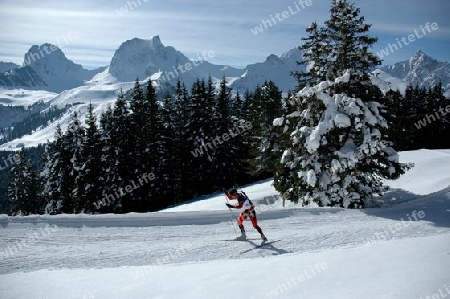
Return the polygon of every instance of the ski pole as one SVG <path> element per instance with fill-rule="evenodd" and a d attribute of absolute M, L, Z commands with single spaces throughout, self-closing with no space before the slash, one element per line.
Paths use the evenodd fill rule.
<path fill-rule="evenodd" d="M 231 209 L 231 208 L 228 207 L 228 208 L 231 213 L 233 217 L 236 221 L 237 223 L 237 219 L 236 217 Z M 237 238 L 237 234 L 238 235 L 234 225 L 232 225 L 234 231 Z M 228 203 L 228 199 L 225 195 L 226 203 Z"/>

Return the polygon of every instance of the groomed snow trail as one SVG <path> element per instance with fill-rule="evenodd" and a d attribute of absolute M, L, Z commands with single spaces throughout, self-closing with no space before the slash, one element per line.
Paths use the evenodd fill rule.
<path fill-rule="evenodd" d="M 304 253 L 334 248 L 364 246 L 370 247 L 373 242 L 450 233 L 450 192 L 442 192 L 389 208 L 368 209 L 364 210 L 324 209 L 319 208 L 309 209 L 291 208 L 284 210 L 264 211 L 258 215 L 260 225 L 269 239 L 280 241 L 262 248 L 254 248 L 260 242 L 258 233 L 251 226 L 249 221 L 245 222 L 248 237 L 253 239 L 247 242 L 224 241 L 235 237 L 235 224 L 228 211 L 219 212 L 211 211 L 163 213 L 115 216 L 113 220 L 100 216 L 47 218 L 31 223 L 16 218 L 0 231 L 0 257 L 0 274 L 47 269 L 75 269 L 104 268 L 124 266 L 142 266 L 228 259 L 255 258 L 293 253 Z M 39 234 L 48 224 L 58 229 L 46 235 L 27 247 L 20 248 L 16 244 L 33 236 L 35 232 Z"/>

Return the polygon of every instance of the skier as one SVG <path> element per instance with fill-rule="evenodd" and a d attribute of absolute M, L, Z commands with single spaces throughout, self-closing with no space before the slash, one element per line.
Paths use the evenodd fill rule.
<path fill-rule="evenodd" d="M 241 236 L 236 239 L 238 240 L 246 240 L 246 236 L 245 231 L 243 224 L 244 220 L 249 217 L 251 221 L 253 226 L 260 234 L 264 243 L 268 240 L 263 233 L 261 228 L 258 225 L 255 211 L 254 209 L 255 207 L 248 197 L 246 196 L 245 192 L 240 193 L 234 188 L 230 190 L 225 192 L 225 194 L 230 201 L 234 199 L 238 201 L 237 205 L 232 205 L 226 202 L 227 208 L 233 208 L 238 209 L 245 208 L 244 212 L 241 212 L 237 220 L 238 225 L 241 231 Z"/>

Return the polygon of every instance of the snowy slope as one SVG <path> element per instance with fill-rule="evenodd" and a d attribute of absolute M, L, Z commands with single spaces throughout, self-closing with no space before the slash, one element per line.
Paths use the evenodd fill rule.
<path fill-rule="evenodd" d="M 41 101 L 45 103 L 49 102 L 52 99 L 58 95 L 55 93 L 43 90 L 38 90 L 16 89 L 4 89 L 0 88 L 0 105 L 17 106 L 22 106 L 27 107 Z"/>
<path fill-rule="evenodd" d="M 235 237 L 234 220 L 224 204 L 224 198 L 218 195 L 163 212 L 140 214 L 114 215 L 60 215 L 56 216 L 0 217 L 0 265 L 0 293 L 2 298 L 188 298 L 372 298 L 419 298 L 447 292 L 450 281 L 450 177 L 447 166 L 450 162 L 450 151 L 420 151 L 400 153 L 401 161 L 417 163 L 417 171 L 408 173 L 395 183 L 394 193 L 414 194 L 413 198 L 388 208 L 374 208 L 362 210 L 347 210 L 335 208 L 307 208 L 296 207 L 283 208 L 278 204 L 266 205 L 266 209 L 259 208 L 259 222 L 268 237 L 276 242 L 256 249 L 259 239 L 249 222 L 245 222 L 250 242 L 222 241 Z M 275 195 L 269 181 L 243 187 L 251 198 L 258 201 L 268 195 Z M 19 243 L 34 236 L 33 243 L 19 248 Z M 433 178 L 428 177 L 433 170 Z"/>
<path fill-rule="evenodd" d="M 86 81 L 84 85 L 57 94 L 44 91 L 16 90 L 4 90 L 0 89 L 0 104 L 3 98 L 6 103 L 20 105 L 28 105 L 40 99 L 49 104 L 63 107 L 69 104 L 74 106 L 68 111 L 61 118 L 44 128 L 4 144 L 0 145 L 0 150 L 17 150 L 22 146 L 29 147 L 36 146 L 53 140 L 56 127 L 59 123 L 64 131 L 71 119 L 71 116 L 76 110 L 83 122 L 89 103 L 94 104 L 94 111 L 98 116 L 106 109 L 107 105 L 113 105 L 120 90 L 126 91 L 133 87 L 134 82 L 121 82 L 111 76 L 108 68 L 96 75 L 91 80 Z"/>

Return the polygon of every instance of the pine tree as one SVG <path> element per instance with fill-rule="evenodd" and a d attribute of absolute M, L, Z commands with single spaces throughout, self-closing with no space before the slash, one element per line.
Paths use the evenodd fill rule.
<path fill-rule="evenodd" d="M 130 130 L 132 134 L 129 136 L 130 140 L 130 143 L 135 145 L 133 148 L 134 152 L 133 153 L 134 157 L 133 161 L 130 161 L 130 167 L 133 168 L 133 172 L 136 174 L 140 173 L 143 167 L 142 166 L 146 161 L 145 157 L 143 157 L 147 144 L 145 137 L 147 137 L 143 135 L 144 130 L 143 128 L 145 124 L 145 112 L 144 93 L 141 85 L 137 78 L 132 92 L 132 94 L 130 101 L 130 110 L 133 112 L 130 116 Z"/>
<path fill-rule="evenodd" d="M 83 159 L 82 154 L 82 148 L 85 131 L 79 118 L 77 112 L 74 112 L 71 120 L 65 133 L 62 138 L 63 156 L 63 164 L 66 168 L 65 175 L 62 181 L 63 190 L 62 190 L 61 195 L 63 202 L 63 213 L 77 213 L 81 212 L 83 204 L 82 199 L 83 190 L 84 186 L 77 184 L 78 177 L 82 172 Z"/>
<path fill-rule="evenodd" d="M 94 110 L 94 106 L 90 102 L 86 116 L 85 122 L 86 124 L 85 134 L 81 148 L 81 155 L 82 165 L 76 180 L 76 184 L 79 191 L 80 200 L 78 204 L 78 210 L 87 213 L 95 212 L 95 202 L 101 199 L 102 193 L 101 176 L 102 178 L 101 163 L 101 149 L 100 136 L 96 121 L 96 116 Z"/>
<path fill-rule="evenodd" d="M 243 101 L 238 91 L 235 97 L 232 101 L 231 107 L 231 113 L 232 121 L 235 122 L 245 120 L 245 116 L 243 108 Z"/>
<path fill-rule="evenodd" d="M 448 136 L 450 117 L 445 110 L 446 106 L 450 104 L 443 94 L 442 85 L 438 84 L 432 88 L 422 89 L 423 97 L 421 98 L 422 102 L 425 106 L 423 110 L 421 111 L 423 115 L 421 115 L 422 119 L 427 120 L 428 124 L 424 127 L 420 129 L 420 133 L 423 137 L 423 143 L 422 148 L 435 149 L 443 149 L 448 148 L 449 142 L 448 143 L 449 138 L 441 138 L 444 136 Z"/>
<path fill-rule="evenodd" d="M 413 138 L 411 144 L 411 150 L 423 148 L 427 148 L 428 146 L 426 141 L 426 137 L 423 132 L 423 128 L 415 126 L 412 128 L 412 124 L 415 124 L 424 119 L 428 112 L 429 111 L 427 107 L 428 105 L 426 90 L 423 89 L 416 85 L 415 87 L 408 88 L 405 92 L 405 105 L 407 105 L 407 109 L 413 121 L 410 125 L 412 129 Z"/>
<path fill-rule="evenodd" d="M 338 77 L 343 76 L 349 69 L 351 73 L 350 83 L 363 81 L 368 81 L 370 76 L 369 70 L 376 66 L 381 64 L 381 60 L 373 53 L 369 51 L 372 46 L 378 39 L 367 34 L 372 25 L 365 23 L 365 18 L 360 15 L 360 9 L 356 8 L 354 4 L 350 4 L 348 0 L 333 0 L 330 12 L 330 17 L 325 23 L 325 40 L 330 41 L 323 52 L 328 56 L 326 60 L 321 61 L 327 65 L 327 73 L 331 72 L 332 76 L 327 76 L 327 80 L 333 80 Z"/>
<path fill-rule="evenodd" d="M 215 137 L 213 113 L 212 107 L 213 103 L 208 103 L 209 97 L 205 81 L 197 79 L 193 84 L 191 91 L 191 98 L 189 102 L 189 121 L 186 127 L 187 143 L 186 145 L 191 154 L 189 157 L 191 168 L 199 171 L 193 171 L 191 175 L 192 179 L 198 187 L 197 190 L 200 194 L 205 194 L 210 191 L 214 183 L 214 172 L 213 167 L 216 155 L 216 148 L 210 140 Z"/>
<path fill-rule="evenodd" d="M 162 126 L 160 134 L 161 148 L 158 180 L 165 187 L 158 196 L 163 203 L 177 203 L 183 200 L 180 194 L 179 189 L 179 165 L 175 164 L 177 160 L 178 142 L 176 139 L 175 123 L 174 122 L 175 110 L 172 96 L 168 94 L 163 100 L 161 110 L 161 114 Z"/>
<path fill-rule="evenodd" d="M 11 168 L 10 179 L 8 187 L 8 215 L 18 215 L 41 214 L 43 209 L 43 207 L 39 200 L 37 189 L 37 175 L 30 162 L 25 156 L 23 148 L 19 153 L 19 158 L 16 164 Z"/>
<path fill-rule="evenodd" d="M 385 111 L 385 118 L 389 125 L 387 132 L 388 137 L 392 140 L 394 147 L 398 150 L 408 150 L 410 146 L 409 145 L 413 139 L 413 133 L 412 128 L 408 128 L 411 124 L 411 117 L 408 112 L 405 106 L 405 101 L 402 95 L 399 90 L 395 91 L 391 90 L 385 94 L 384 98 L 380 100 L 380 104 L 382 104 Z"/>
<path fill-rule="evenodd" d="M 387 189 L 383 184 L 383 179 L 395 179 L 405 172 L 406 166 L 398 162 L 398 155 L 391 146 L 391 142 L 386 139 L 387 122 L 380 113 L 381 105 L 377 102 L 382 96 L 381 91 L 371 83 L 369 73 L 372 68 L 381 62 L 368 50 L 376 40 L 365 34 L 371 26 L 364 23 L 364 18 L 359 16 L 359 10 L 345 0 L 333 0 L 330 19 L 326 22 L 324 31 L 327 35 L 324 39 L 330 41 L 324 53 L 329 53 L 329 59 L 325 65 L 317 66 L 314 58 L 306 57 L 306 64 L 313 64 L 325 73 L 327 80 L 316 84 L 316 78 L 304 82 L 305 88 L 288 100 L 296 111 L 274 122 L 278 125 L 285 126 L 284 131 L 289 134 L 289 142 L 285 146 L 281 162 L 288 171 L 280 172 L 275 185 L 285 197 L 296 202 L 300 201 L 304 205 L 314 203 L 320 206 L 337 206 L 349 208 L 362 208 L 372 201 L 374 194 L 380 194 Z"/>
<path fill-rule="evenodd" d="M 130 173 L 131 177 L 130 178 L 133 182 L 146 171 L 148 174 L 149 163 L 155 160 L 151 160 L 148 148 L 153 149 L 152 140 L 153 136 L 149 136 L 147 132 L 149 124 L 148 123 L 149 119 L 147 117 L 148 111 L 146 99 L 148 97 L 144 95 L 143 87 L 140 84 L 137 78 L 133 89 L 130 101 L 130 109 L 132 112 L 130 115 L 130 130 L 129 143 L 135 145 L 131 148 L 133 156 L 133 160 L 129 161 L 129 165 L 132 170 Z M 132 192 L 132 206 L 128 207 L 132 210 L 145 211 L 148 209 L 145 202 L 148 196 L 148 186 L 138 188 Z"/>
<path fill-rule="evenodd" d="M 313 22 L 306 30 L 309 35 L 301 39 L 305 42 L 299 47 L 303 54 L 303 60 L 297 63 L 300 65 L 306 65 L 307 72 L 294 72 L 293 75 L 297 78 L 298 82 L 297 90 L 300 90 L 307 85 L 314 85 L 322 81 L 327 80 L 328 72 L 327 63 L 331 50 L 329 37 L 323 27 L 319 27 L 317 23 Z"/>
<path fill-rule="evenodd" d="M 279 128 L 280 135 L 278 139 L 274 141 L 273 148 L 278 151 L 275 152 L 283 154 L 283 149 L 290 148 L 290 137 L 295 128 L 292 124 L 299 121 L 298 113 L 297 109 L 301 109 L 296 106 L 293 95 L 292 93 L 288 93 L 286 97 L 282 99 L 283 116 L 274 120 L 274 126 Z M 286 199 L 297 203 L 300 197 L 297 189 L 292 187 L 298 185 L 300 181 L 295 172 L 291 171 L 291 169 L 280 163 L 280 155 L 278 155 L 278 159 L 275 164 L 274 183 L 275 190 L 282 190 L 283 206 Z"/>
<path fill-rule="evenodd" d="M 185 85 L 178 81 L 173 101 L 173 116 L 172 120 L 173 136 L 173 165 L 177 168 L 173 170 L 174 190 L 177 190 L 177 197 L 176 201 L 181 201 L 189 198 L 192 194 L 192 189 L 194 186 L 190 180 L 190 176 L 192 169 L 190 166 L 190 159 L 185 158 L 192 154 L 188 150 L 186 146 L 188 142 L 188 136 L 186 132 L 186 127 L 189 121 L 189 107 L 188 102 L 190 99 Z"/>
<path fill-rule="evenodd" d="M 223 78 L 221 82 L 217 97 L 215 109 L 215 117 L 216 131 L 211 142 L 216 146 L 216 159 L 214 164 L 216 181 L 219 186 L 230 186 L 236 183 L 237 178 L 237 174 L 241 169 L 238 155 L 238 149 L 239 145 L 235 138 L 239 134 L 238 129 L 239 124 L 232 124 L 232 114 L 230 109 L 231 101 L 231 89 L 226 84 L 225 78 Z M 229 135 L 231 140 L 222 140 L 223 133 Z"/>
<path fill-rule="evenodd" d="M 236 172 L 236 181 L 240 184 L 248 183 L 252 181 L 251 175 L 248 174 L 248 169 L 250 169 L 250 153 L 253 123 L 250 119 L 247 119 L 247 114 L 246 99 L 243 100 L 238 92 L 235 97 L 232 101 L 231 107 L 232 107 L 231 111 L 232 123 L 239 129 L 239 133 L 235 136 L 231 142 L 238 145 L 236 151 L 237 162 L 239 162 L 238 167 L 239 171 Z"/>
<path fill-rule="evenodd" d="M 262 179 L 273 176 L 275 169 L 275 165 L 279 158 L 279 149 L 275 146 L 275 142 L 281 135 L 278 128 L 273 126 L 273 120 L 282 115 L 282 93 L 272 80 L 264 83 L 262 87 L 257 87 L 254 93 L 254 102 L 252 105 L 253 109 L 251 124 L 252 122 L 251 137 L 253 141 L 251 148 L 250 165 L 250 172 L 255 176 Z"/>
<path fill-rule="evenodd" d="M 144 122 L 142 123 L 143 129 L 143 135 L 145 142 L 145 146 L 144 151 L 146 159 L 146 163 L 144 169 L 148 172 L 154 173 L 158 172 L 159 156 L 161 148 L 160 135 L 162 124 L 160 106 L 157 97 L 155 88 L 151 80 L 147 81 L 144 103 Z"/>
<path fill-rule="evenodd" d="M 163 144 L 161 140 L 162 126 L 163 128 L 162 122 L 161 109 L 157 97 L 155 88 L 152 81 L 150 79 L 147 83 L 145 91 L 143 112 L 142 137 L 144 140 L 144 146 L 142 155 L 145 159 L 142 163 L 141 174 L 145 173 L 154 175 L 156 179 L 144 184 L 139 190 L 135 191 L 146 204 L 145 210 L 152 210 L 157 209 L 160 204 L 158 196 L 164 188 L 164 186 L 159 178 L 162 176 L 162 170 L 159 168 L 162 160 Z"/>
<path fill-rule="evenodd" d="M 46 204 L 45 207 L 45 213 L 53 215 L 61 212 L 62 202 L 62 186 L 65 173 L 68 171 L 67 166 L 63 162 L 63 145 L 62 141 L 63 135 L 60 124 L 58 124 L 55 131 L 54 137 L 54 141 L 48 144 L 45 149 L 42 160 L 42 169 L 40 173 L 40 181 L 43 182 L 42 190 L 40 194 L 41 198 L 43 198 Z"/>
<path fill-rule="evenodd" d="M 114 133 L 113 116 L 113 109 L 108 105 L 105 111 L 103 111 L 100 117 L 100 129 L 101 157 L 100 159 L 102 176 L 100 178 L 100 185 L 102 186 L 101 195 L 101 200 L 104 204 L 96 207 L 96 211 L 109 213 L 117 211 L 120 207 L 116 206 L 119 204 L 118 199 L 115 193 L 118 187 L 119 176 L 116 162 L 117 160 L 116 149 L 112 141 L 112 137 Z"/>
<path fill-rule="evenodd" d="M 111 140 L 111 144 L 114 155 L 114 161 L 113 170 L 117 172 L 114 177 L 114 181 L 110 182 L 114 192 L 117 191 L 120 196 L 116 199 L 115 204 L 116 211 L 124 213 L 129 212 L 130 210 L 133 194 L 129 193 L 120 192 L 120 189 L 123 189 L 130 184 L 131 180 L 135 178 L 133 170 L 129 166 L 133 159 L 133 147 L 136 145 L 132 143 L 135 139 L 131 138 L 132 135 L 130 121 L 130 113 L 127 101 L 124 94 L 121 90 L 115 103 L 111 119 L 112 123 Z"/>

